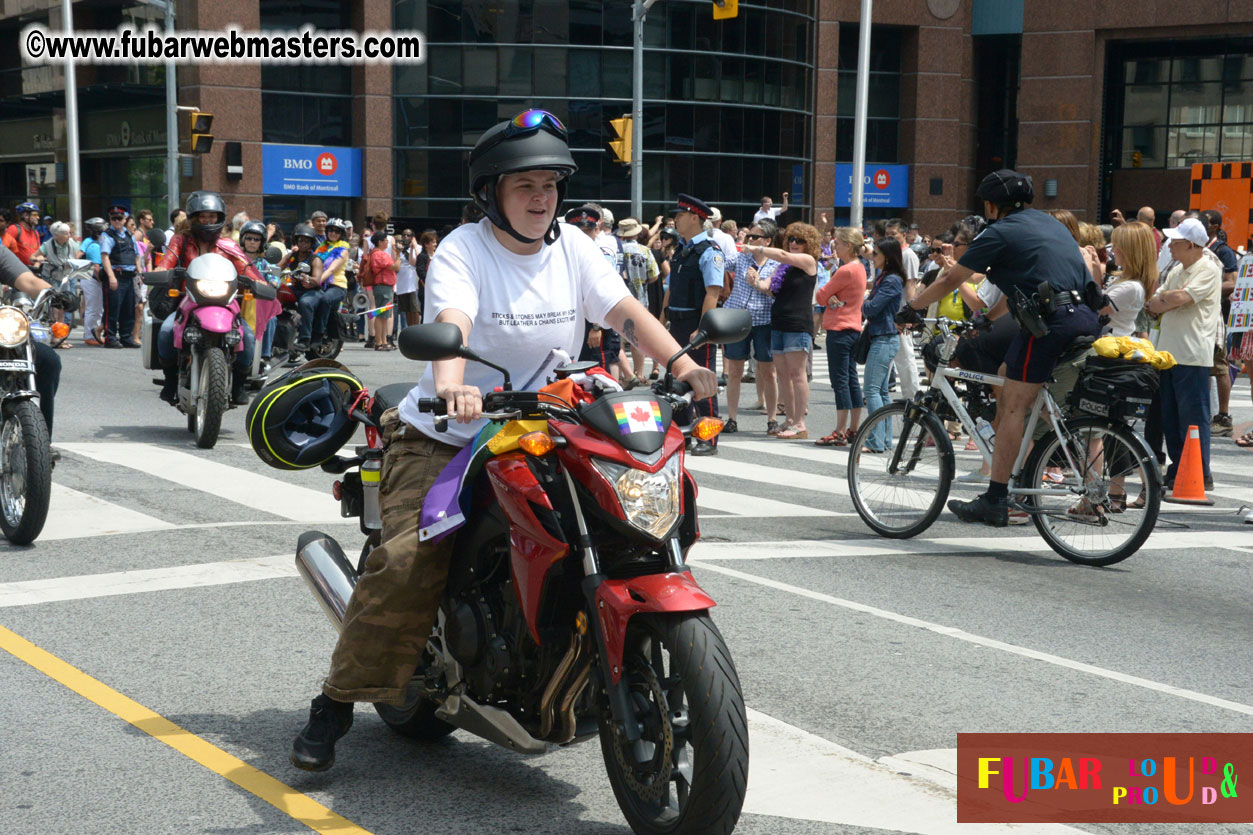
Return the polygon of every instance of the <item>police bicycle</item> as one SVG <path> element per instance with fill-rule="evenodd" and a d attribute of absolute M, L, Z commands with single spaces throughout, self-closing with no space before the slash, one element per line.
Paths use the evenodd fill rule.
<path fill-rule="evenodd" d="M 1091 566 L 1107 566 L 1126 559 L 1141 547 L 1156 524 L 1162 495 L 1162 477 L 1155 458 L 1141 437 L 1112 410 L 1115 417 L 1065 414 L 1045 385 L 1035 399 L 1012 471 L 1009 488 L 1010 510 L 1026 511 L 1049 547 L 1070 561 Z M 930 528 L 943 509 L 954 476 L 955 452 L 943 421 L 957 420 L 975 443 L 984 462 L 991 466 L 994 437 L 990 422 L 995 408 L 986 387 L 1004 385 L 1004 378 L 948 366 L 961 336 L 975 329 L 973 323 L 940 318 L 920 320 L 937 328 L 943 337 L 932 385 L 910 401 L 889 403 L 869 416 L 852 442 L 847 475 L 852 500 L 861 519 L 880 535 L 892 538 L 910 538 Z M 1090 348 L 1091 336 L 1073 342 L 1057 363 L 1074 362 Z M 863 452 L 871 431 L 885 438 L 883 454 Z M 1049 433 L 1033 444 L 1033 433 L 1042 418 L 1051 424 Z"/>

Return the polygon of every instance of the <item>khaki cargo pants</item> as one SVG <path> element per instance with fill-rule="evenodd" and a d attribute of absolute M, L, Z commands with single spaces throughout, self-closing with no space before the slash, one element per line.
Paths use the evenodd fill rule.
<path fill-rule="evenodd" d="M 401 421 L 395 408 L 389 410 L 381 417 L 382 435 L 387 448 L 381 472 L 381 545 L 370 554 L 350 600 L 322 692 L 338 701 L 378 702 L 400 706 L 432 629 L 445 588 L 455 537 L 450 536 L 437 543 L 419 542 L 420 511 L 424 497 L 437 477 L 460 449 L 431 439 Z"/>

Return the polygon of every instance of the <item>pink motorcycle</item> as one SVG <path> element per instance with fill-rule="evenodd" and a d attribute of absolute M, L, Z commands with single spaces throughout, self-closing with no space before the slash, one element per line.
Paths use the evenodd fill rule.
<path fill-rule="evenodd" d="M 231 376 L 236 354 L 244 350 L 244 323 L 238 298 L 241 292 L 262 301 L 277 299 L 275 289 L 263 281 L 254 282 L 238 275 L 235 264 L 218 253 L 207 253 L 194 258 L 187 267 L 144 274 L 144 282 L 150 287 L 148 303 L 154 319 L 163 319 L 173 308 L 173 301 L 181 295 L 173 328 L 173 345 L 178 354 L 179 381 L 176 406 L 188 416 L 188 430 L 194 432 L 197 447 L 212 448 L 218 439 L 223 414 L 230 408 Z M 268 320 L 259 318 L 257 324 L 262 333 Z M 184 292 L 176 288 L 179 283 L 184 284 Z"/>

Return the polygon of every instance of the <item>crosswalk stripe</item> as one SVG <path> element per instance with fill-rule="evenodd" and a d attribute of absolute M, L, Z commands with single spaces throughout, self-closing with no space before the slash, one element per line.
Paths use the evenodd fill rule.
<path fill-rule="evenodd" d="M 685 465 L 689 471 L 721 478 L 733 478 L 773 485 L 814 491 L 824 497 L 840 490 L 844 483 L 843 472 L 821 475 L 720 458 L 704 458 L 689 456 L 685 458 Z M 848 494 L 845 486 L 842 493 Z M 701 498 L 705 494 L 702 487 Z"/>
<path fill-rule="evenodd" d="M 48 516 L 39 541 L 51 541 L 145 531 L 165 530 L 175 526 L 170 523 L 53 482 Z"/>
<path fill-rule="evenodd" d="M 57 443 L 61 449 L 95 460 L 140 471 L 157 478 L 294 521 L 315 522 L 333 521 L 340 518 L 339 504 L 328 492 L 316 491 L 176 450 L 144 443 Z"/>
<path fill-rule="evenodd" d="M 297 576 L 297 571 L 291 554 L 259 558 L 128 571 L 15 582 L 0 584 L 0 608 L 167 590 L 228 584 L 247 581 Z"/>
<path fill-rule="evenodd" d="M 725 491 L 706 487 L 698 487 L 698 508 L 718 511 L 747 518 L 804 517 L 839 517 L 857 515 L 850 512 L 834 512 L 750 495 L 740 492 Z"/>

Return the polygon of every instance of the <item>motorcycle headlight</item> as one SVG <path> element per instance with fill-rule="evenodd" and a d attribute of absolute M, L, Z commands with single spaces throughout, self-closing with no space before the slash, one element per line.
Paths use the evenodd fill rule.
<path fill-rule="evenodd" d="M 2 307 L 0 311 L 0 346 L 11 348 L 21 345 L 27 340 L 29 329 L 29 319 L 19 310 L 12 307 Z"/>
<path fill-rule="evenodd" d="M 593 464 L 608 480 L 613 486 L 629 523 L 657 540 L 662 539 L 671 529 L 679 517 L 680 509 L 680 489 L 679 458 L 676 454 L 656 473 L 649 473 L 601 459 L 593 459 Z"/>
<path fill-rule="evenodd" d="M 211 298 L 215 299 L 224 297 L 228 294 L 230 285 L 228 281 L 213 279 L 201 279 L 195 281 L 196 289 L 197 294 L 205 298 Z"/>

